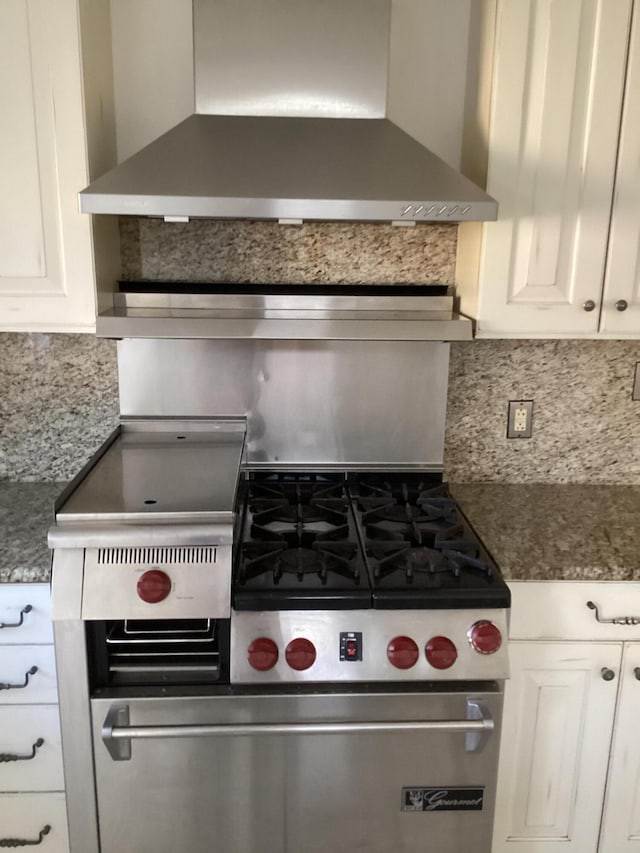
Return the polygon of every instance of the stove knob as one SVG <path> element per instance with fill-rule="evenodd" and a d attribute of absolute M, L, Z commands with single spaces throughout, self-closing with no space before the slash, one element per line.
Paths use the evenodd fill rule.
<path fill-rule="evenodd" d="M 401 669 L 408 669 L 414 666 L 419 658 L 419 650 L 417 645 L 411 638 L 404 636 L 398 636 L 391 640 L 387 647 L 387 656 L 390 663 L 395 667 Z"/>
<path fill-rule="evenodd" d="M 297 671 L 303 671 L 309 669 L 314 663 L 316 659 L 316 649 L 312 642 L 304 638 L 296 638 L 289 643 L 285 650 L 285 657 L 288 664 L 291 668 Z"/>
<path fill-rule="evenodd" d="M 137 585 L 137 595 L 144 601 L 152 604 L 161 602 L 168 596 L 171 590 L 171 579 L 166 573 L 160 570 L 154 569 L 143 573 L 138 580 Z"/>
<path fill-rule="evenodd" d="M 496 652 L 500 647 L 502 643 L 502 636 L 498 627 L 488 620 L 481 620 L 472 625 L 468 633 L 468 638 L 470 643 L 474 650 L 482 654 L 491 654 Z"/>
<path fill-rule="evenodd" d="M 448 638 L 443 636 L 437 636 L 430 639 L 427 644 L 425 650 L 427 660 L 432 667 L 442 670 L 450 668 L 456 661 L 458 654 L 455 644 Z"/>
<path fill-rule="evenodd" d="M 273 668 L 278 661 L 279 653 L 277 645 L 272 639 L 261 637 L 252 641 L 248 648 L 247 655 L 248 662 L 253 669 L 260 671 L 267 671 Z"/>

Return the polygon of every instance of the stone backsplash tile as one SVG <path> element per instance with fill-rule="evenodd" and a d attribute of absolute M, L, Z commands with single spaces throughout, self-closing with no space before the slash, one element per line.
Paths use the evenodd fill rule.
<path fill-rule="evenodd" d="M 640 484 L 640 403 L 631 399 L 636 361 L 640 361 L 640 341 L 504 340 L 453 344 L 451 353 L 445 457 L 445 475 L 452 482 L 470 482 Z M 534 399 L 533 434 L 532 439 L 512 440 L 506 438 L 507 405 L 509 400 Z"/>
<path fill-rule="evenodd" d="M 123 279 L 236 283 L 364 283 L 385 284 L 408 283 L 424 284 L 437 283 L 450 284 L 454 283 L 457 228 L 456 224 L 433 224 L 408 228 L 379 224 L 345 223 L 306 223 L 300 226 L 283 226 L 273 222 L 193 220 L 188 223 L 167 223 L 159 219 L 121 217 L 120 222 Z"/>
<path fill-rule="evenodd" d="M 116 425 L 119 411 L 115 342 L 98 339 L 89 335 L 10 334 L 0 334 L 0 479 L 24 481 L 65 481 L 72 478 Z"/>

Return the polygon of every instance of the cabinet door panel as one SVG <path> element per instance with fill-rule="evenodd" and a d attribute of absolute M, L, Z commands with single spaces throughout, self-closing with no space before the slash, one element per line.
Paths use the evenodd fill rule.
<path fill-rule="evenodd" d="M 94 276 L 90 218 L 79 213 L 77 194 L 89 182 L 85 138 L 77 0 L 60 0 L 54 4 L 43 0 L 3 0 L 0 6 L 0 187 L 0 330 L 90 330 L 95 321 Z"/>
<path fill-rule="evenodd" d="M 510 647 L 512 677 L 506 688 L 493 849 L 494 853 L 535 853 L 558 850 L 567 853 L 596 853 L 602 803 L 617 691 L 617 677 L 606 682 L 600 673 L 604 666 L 618 672 L 622 644 L 527 643 L 511 642 Z"/>
<path fill-rule="evenodd" d="M 638 736 L 638 724 L 640 720 L 640 682 L 635 674 L 636 668 L 640 667 L 640 644 L 634 643 L 625 646 L 622 669 L 622 682 L 614 732 L 613 746 L 608 778 L 600 849 L 602 853 L 628 853 L 640 851 L 640 740 Z"/>
<path fill-rule="evenodd" d="M 627 39 L 632 0 L 498 0 L 496 43 L 487 190 L 499 200 L 499 222 L 485 224 L 480 274 L 479 335 L 593 334 L 597 331 L 623 92 Z M 587 299 L 596 302 L 596 310 L 587 313 L 582 306 Z"/>
<path fill-rule="evenodd" d="M 640 112 L 638 108 L 638 93 L 640 89 L 640 7 L 636 3 L 630 45 L 626 92 L 612 218 L 601 327 L 603 333 L 615 336 L 640 337 Z M 617 300 L 625 300 L 629 306 L 624 312 L 616 309 Z"/>

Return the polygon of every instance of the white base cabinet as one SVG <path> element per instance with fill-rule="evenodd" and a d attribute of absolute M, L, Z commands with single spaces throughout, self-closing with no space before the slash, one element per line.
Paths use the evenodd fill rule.
<path fill-rule="evenodd" d="M 603 816 L 600 850 L 604 853 L 638 853 L 640 847 L 640 642 L 625 645 L 617 711 Z"/>
<path fill-rule="evenodd" d="M 555 851 L 582 853 L 640 853 L 640 645 L 640 625 L 613 623 L 619 617 L 640 617 L 640 584 L 551 582 L 510 584 L 513 595 L 510 650 L 511 678 L 506 687 L 493 853 L 543 853 Z M 587 602 L 597 603 L 600 622 Z"/>
<path fill-rule="evenodd" d="M 53 641 L 53 635 L 50 617 L 50 592 L 48 584 L 0 584 L 0 682 L 3 686 L 0 692 L 0 847 L 30 848 L 34 846 L 44 853 L 68 853 L 69 848 Z"/>

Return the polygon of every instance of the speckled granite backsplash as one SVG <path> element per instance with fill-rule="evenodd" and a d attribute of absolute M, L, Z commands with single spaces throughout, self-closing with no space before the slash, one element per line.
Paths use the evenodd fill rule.
<path fill-rule="evenodd" d="M 445 472 L 448 480 L 455 482 L 504 482 L 640 484 L 640 402 L 631 400 L 635 366 L 640 359 L 640 342 L 632 341 L 477 341 L 452 346 L 449 380 L 449 395 L 445 452 Z M 531 398 L 534 402 L 532 439 L 506 439 L 507 401 Z"/>
<path fill-rule="evenodd" d="M 65 481 L 71 479 L 116 425 L 119 409 L 118 400 L 115 343 L 83 335 L 12 334 L 0 334 L 0 479 L 27 481 Z"/>
<path fill-rule="evenodd" d="M 292 283 L 373 283 L 378 284 L 411 283 L 417 284 L 436 283 L 452 284 L 454 280 L 457 226 L 452 224 L 438 224 L 408 228 L 377 224 L 345 223 L 306 223 L 300 226 L 284 226 L 271 222 L 196 220 L 186 223 L 166 223 L 159 219 L 121 217 L 120 224 L 123 280 L 139 279 L 177 281 Z"/>

